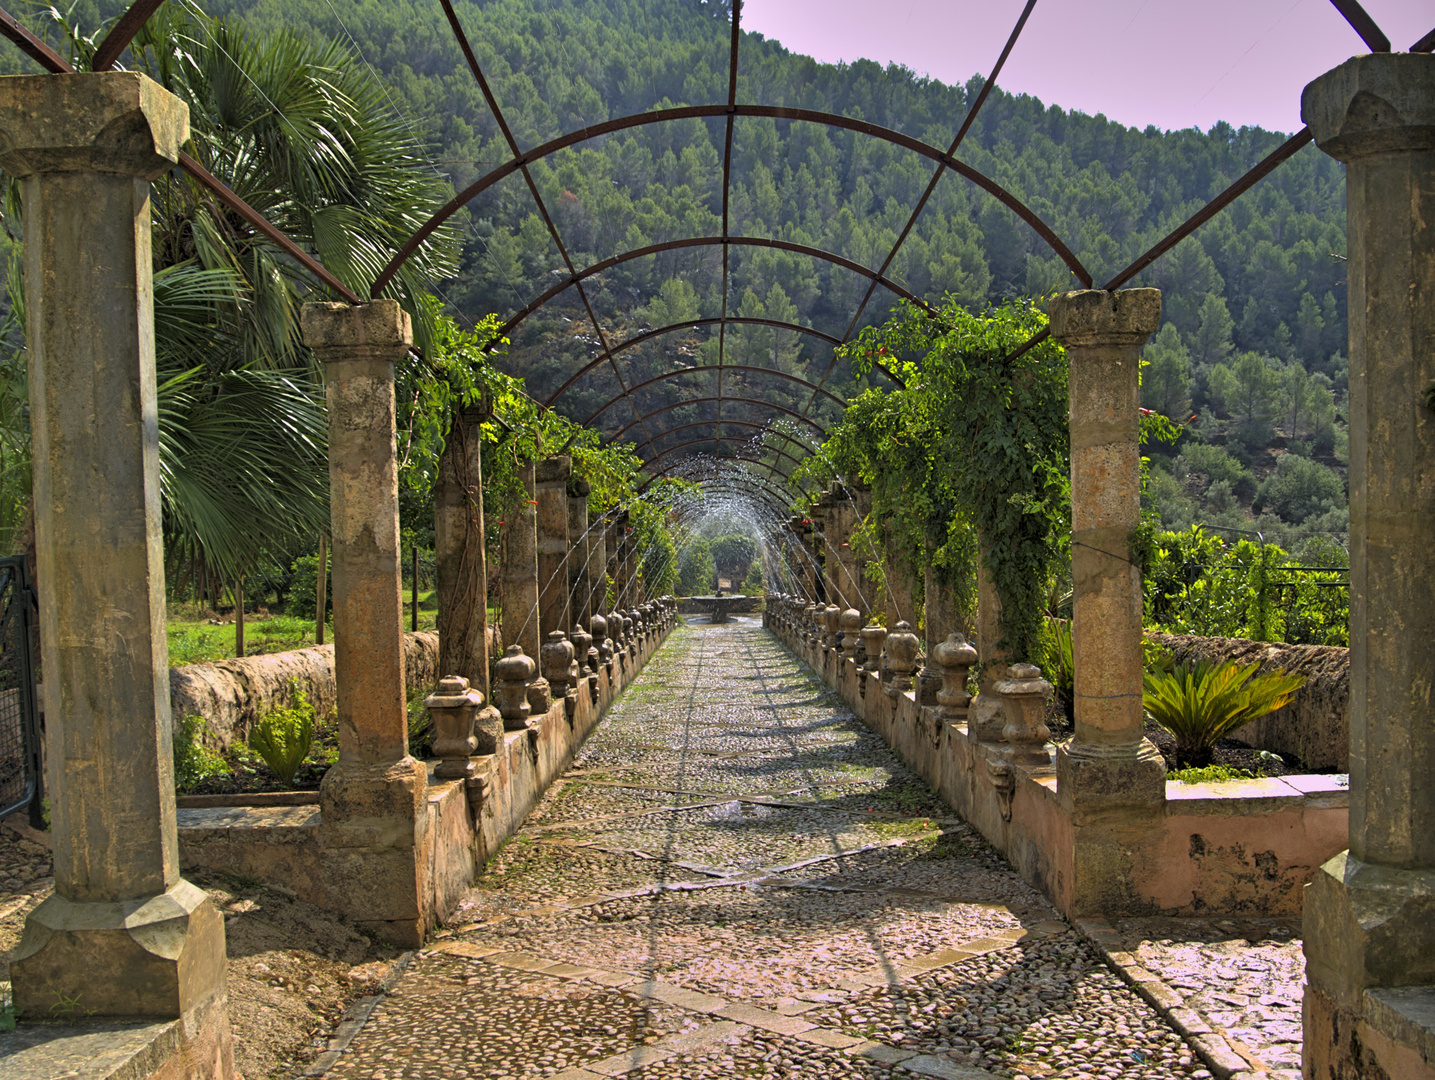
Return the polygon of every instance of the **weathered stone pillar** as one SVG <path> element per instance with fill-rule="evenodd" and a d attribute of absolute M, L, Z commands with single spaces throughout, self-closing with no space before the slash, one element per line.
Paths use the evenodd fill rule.
<path fill-rule="evenodd" d="M 568 581 L 569 537 L 568 528 L 568 485 L 572 471 L 571 456 L 559 455 L 542 460 L 536 464 L 535 483 L 537 542 L 537 571 L 540 593 L 539 605 L 541 642 L 546 642 L 547 635 L 556 630 L 566 631 L 571 624 Z"/>
<path fill-rule="evenodd" d="M 590 548 L 588 495 L 591 489 L 589 483 L 579 476 L 570 481 L 568 499 L 568 529 L 570 548 L 568 580 L 572 622 L 585 628 L 595 609 L 592 604 L 589 577 L 589 552 Z"/>
<path fill-rule="evenodd" d="M 536 523 L 535 467 L 531 462 L 518 466 L 519 478 L 528 496 L 507 511 L 501 531 L 502 635 L 504 646 L 519 644 L 524 654 L 537 662 L 541 647 L 539 611 L 539 590 Z"/>
<path fill-rule="evenodd" d="M 987 543 L 979 536 L 977 570 L 977 603 L 975 645 L 979 655 L 978 680 L 978 697 L 969 710 L 969 727 L 972 734 L 982 742 L 1002 742 L 1006 721 L 1001 697 L 996 690 L 996 684 L 1005 677 L 1008 657 L 1005 650 L 996 645 L 1002 638 L 1001 614 L 1002 608 L 1001 597 L 988 573 L 983 555 Z M 945 610 L 938 605 L 937 611 L 942 614 Z"/>
<path fill-rule="evenodd" d="M 1140 477 L 1139 428 L 1139 350 L 1159 325 L 1160 293 L 1152 288 L 1110 293 L 1096 289 L 1059 295 L 1050 304 L 1052 336 L 1066 348 L 1069 362 L 1074 603 L 1075 733 L 1057 754 L 1058 800 L 1071 819 L 1073 834 L 1069 911 L 1072 915 L 1127 910 L 1143 901 L 1134 894 L 1131 876 L 1132 851 L 1158 834 L 1165 796 L 1165 761 L 1143 732 L 1140 569 L 1130 561 L 1130 538 L 1139 521 Z"/>
<path fill-rule="evenodd" d="M 149 197 L 151 180 L 172 165 L 189 132 L 187 106 L 141 74 L 115 72 L 0 78 L 0 166 L 22 182 L 38 601 L 43 649 L 55 892 L 28 916 L 12 965 L 14 1003 L 26 1018 L 45 1019 L 62 997 L 99 1016 L 187 1017 L 219 1056 L 196 1066 L 196 1076 L 232 1074 L 228 1023 L 224 1013 L 225 953 L 223 921 L 203 892 L 180 877 L 177 854 L 159 480 Z"/>
<path fill-rule="evenodd" d="M 608 553 L 607 542 L 608 522 L 605 514 L 598 521 L 590 523 L 588 537 L 586 581 L 587 587 L 585 609 L 588 613 L 584 621 L 586 625 L 590 625 L 592 618 L 600 613 L 605 606 L 608 575 Z"/>
<path fill-rule="evenodd" d="M 413 342 L 409 317 L 393 299 L 355 307 L 340 303 L 306 304 L 301 317 L 305 340 L 324 365 L 328 409 L 336 691 L 340 747 L 338 760 L 321 781 L 321 846 L 326 889 L 355 924 L 405 946 L 421 944 L 431 918 L 425 766 L 408 754 L 395 432 L 394 368 Z"/>
<path fill-rule="evenodd" d="M 439 635 L 439 670 L 441 677 L 460 676 L 486 695 L 488 691 L 489 668 L 487 640 L 487 577 L 485 531 L 482 501 L 482 425 L 492 413 L 488 406 L 475 404 L 458 412 L 453 418 L 434 489 L 437 615 L 436 624 Z"/>
<path fill-rule="evenodd" d="M 1432 700 L 1435 640 L 1435 418 L 1429 395 L 1435 376 L 1435 56 L 1375 53 L 1350 60 L 1305 87 L 1301 111 L 1322 150 L 1347 164 L 1350 427 L 1351 588 L 1349 849 L 1320 868 L 1305 897 L 1303 938 L 1307 962 L 1304 1069 L 1309 1080 L 1355 1076 L 1435 1077 L 1435 809 L 1435 704 Z"/>
<path fill-rule="evenodd" d="M 1135 289 L 1112 293 L 1094 289 L 1057 296 L 1050 304 L 1052 336 L 1066 348 L 1069 361 L 1074 599 L 1075 733 L 1059 754 L 1059 793 L 1064 805 L 1129 805 L 1164 801 L 1165 767 L 1159 751 L 1143 734 L 1142 594 L 1140 569 L 1130 561 L 1130 540 L 1140 515 L 1139 350 L 1160 325 L 1160 290 Z"/>

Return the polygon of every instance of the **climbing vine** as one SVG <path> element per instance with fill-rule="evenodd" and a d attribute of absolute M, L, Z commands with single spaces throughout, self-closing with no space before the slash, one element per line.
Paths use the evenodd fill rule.
<path fill-rule="evenodd" d="M 1069 435 L 1067 423 L 1067 366 L 1064 352 L 1050 338 L 1013 355 L 1046 326 L 1046 315 L 1030 302 L 1009 302 L 974 316 L 950 297 L 936 316 L 903 303 L 885 324 L 868 328 L 844 351 L 858 374 L 868 374 L 879 360 L 903 379 L 905 390 L 870 390 L 853 402 L 807 472 L 815 480 L 823 468 L 872 484 L 875 511 L 888 512 L 908 540 L 918 538 L 968 611 L 974 604 L 976 536 L 982 538 L 984 562 L 1003 604 L 1001 645 L 1015 660 L 1038 656 L 1047 587 L 1069 541 Z"/>

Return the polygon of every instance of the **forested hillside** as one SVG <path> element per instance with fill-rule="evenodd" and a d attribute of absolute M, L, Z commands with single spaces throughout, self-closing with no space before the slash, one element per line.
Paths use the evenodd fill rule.
<path fill-rule="evenodd" d="M 1253 507 L 1270 536 L 1293 544 L 1311 531 L 1344 532 L 1344 204 L 1343 175 L 1337 163 L 1310 146 L 1136 281 L 1163 289 L 1166 324 L 1148 352 L 1144 403 L 1180 420 L 1198 414 L 1182 444 L 1158 453 L 1152 491 L 1168 524 L 1248 522 Z M 1209 132 L 1137 130 L 997 91 L 988 101 L 959 155 L 1012 191 L 1049 223 L 1102 282 L 1281 142 L 1282 134 L 1218 125 Z M 456 7 L 521 147 L 588 124 L 659 106 L 720 102 L 727 91 L 728 5 L 700 0 L 495 0 Z M 928 159 L 864 136 L 806 123 L 741 118 L 736 122 L 730 211 L 733 234 L 793 240 L 879 266 L 932 174 Z M 208 0 L 208 10 L 272 29 L 346 41 L 382 75 L 420 153 L 458 189 L 511 156 L 437 4 L 429 0 Z M 693 120 L 620 132 L 533 164 L 533 175 L 578 266 L 659 241 L 721 232 L 722 121 Z M 965 180 L 948 173 L 888 273 L 920 297 L 955 296 L 974 308 L 1010 295 L 1040 296 L 1075 285 L 1065 267 L 1015 215 Z M 954 87 L 874 64 L 822 65 L 755 35 L 744 35 L 738 100 L 831 111 L 873 122 L 946 147 L 982 80 Z M 520 177 L 513 175 L 476 199 L 462 223 L 465 241 L 461 273 L 437 287 L 470 320 L 495 310 L 505 317 L 561 278 L 563 264 Z M 693 248 L 621 264 L 591 281 L 590 293 L 610 345 L 649 327 L 720 313 L 722 261 L 717 248 Z M 867 283 L 849 271 L 780 250 L 738 247 L 732 255 L 728 308 L 738 314 L 789 320 L 841 338 Z M 510 360 L 542 399 L 600 348 L 577 295 L 571 290 L 520 326 Z M 726 334 L 725 361 L 820 377 L 833 355 L 820 339 L 760 327 L 741 327 Z M 651 340 L 618 358 L 628 386 L 678 368 L 716 363 L 717 339 L 704 328 Z M 619 388 L 603 367 L 565 393 L 559 408 L 582 421 Z M 645 411 L 711 391 L 712 375 L 699 372 L 651 386 L 636 395 Z M 90 28 L 120 5 L 81 0 L 70 17 Z M 664 427 L 705 420 L 707 407 L 687 405 L 664 415 Z M 809 392 L 793 383 L 778 385 L 775 400 L 800 411 Z M 884 319 L 894 297 L 879 288 L 862 322 Z M 599 420 L 611 432 L 632 421 L 620 405 Z M 741 398 L 751 375 L 726 376 L 724 394 Z M 8 44 L 0 64 L 12 71 L 33 70 Z M 723 415 L 765 422 L 757 410 L 730 405 Z M 839 367 L 830 386 L 845 393 L 858 385 Z M 837 407 L 819 399 L 814 412 L 831 418 Z"/>

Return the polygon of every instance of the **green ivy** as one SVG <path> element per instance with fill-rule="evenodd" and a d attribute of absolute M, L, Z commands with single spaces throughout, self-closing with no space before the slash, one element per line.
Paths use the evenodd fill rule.
<path fill-rule="evenodd" d="M 902 378 L 905 390 L 870 390 L 853 402 L 806 475 L 820 480 L 823 467 L 872 485 L 875 514 L 892 516 L 907 539 L 922 542 L 898 546 L 930 557 L 968 612 L 974 607 L 977 536 L 985 545 L 984 560 L 1003 605 L 1001 645 L 1015 661 L 1038 657 L 1048 585 L 1069 544 L 1069 447 L 1066 357 L 1051 338 L 1013 355 L 1046 327 L 1047 317 L 1033 302 L 1012 301 L 974 316 L 949 296 L 935 317 L 910 304 L 901 304 L 885 324 L 868 328 L 843 352 L 857 375 L 868 375 L 879 361 Z"/>

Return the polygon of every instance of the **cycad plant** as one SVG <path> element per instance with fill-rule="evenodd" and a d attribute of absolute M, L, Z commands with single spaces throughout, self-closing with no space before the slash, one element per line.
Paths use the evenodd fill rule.
<path fill-rule="evenodd" d="M 1287 704 L 1297 689 L 1307 681 L 1303 675 L 1278 672 L 1257 676 L 1257 663 L 1242 667 L 1231 661 L 1219 663 L 1200 661 L 1193 664 L 1175 663 L 1167 670 L 1148 670 L 1144 678 L 1143 704 L 1148 717 L 1175 738 L 1176 768 L 1209 766 L 1215 745 L 1230 732 Z"/>
<path fill-rule="evenodd" d="M 315 723 L 315 709 L 297 683 L 290 684 L 295 703 L 289 708 L 276 709 L 266 713 L 255 725 L 248 736 L 248 744 L 264 761 L 276 778 L 286 787 L 292 786 L 295 776 L 302 765 L 312 746 Z"/>

